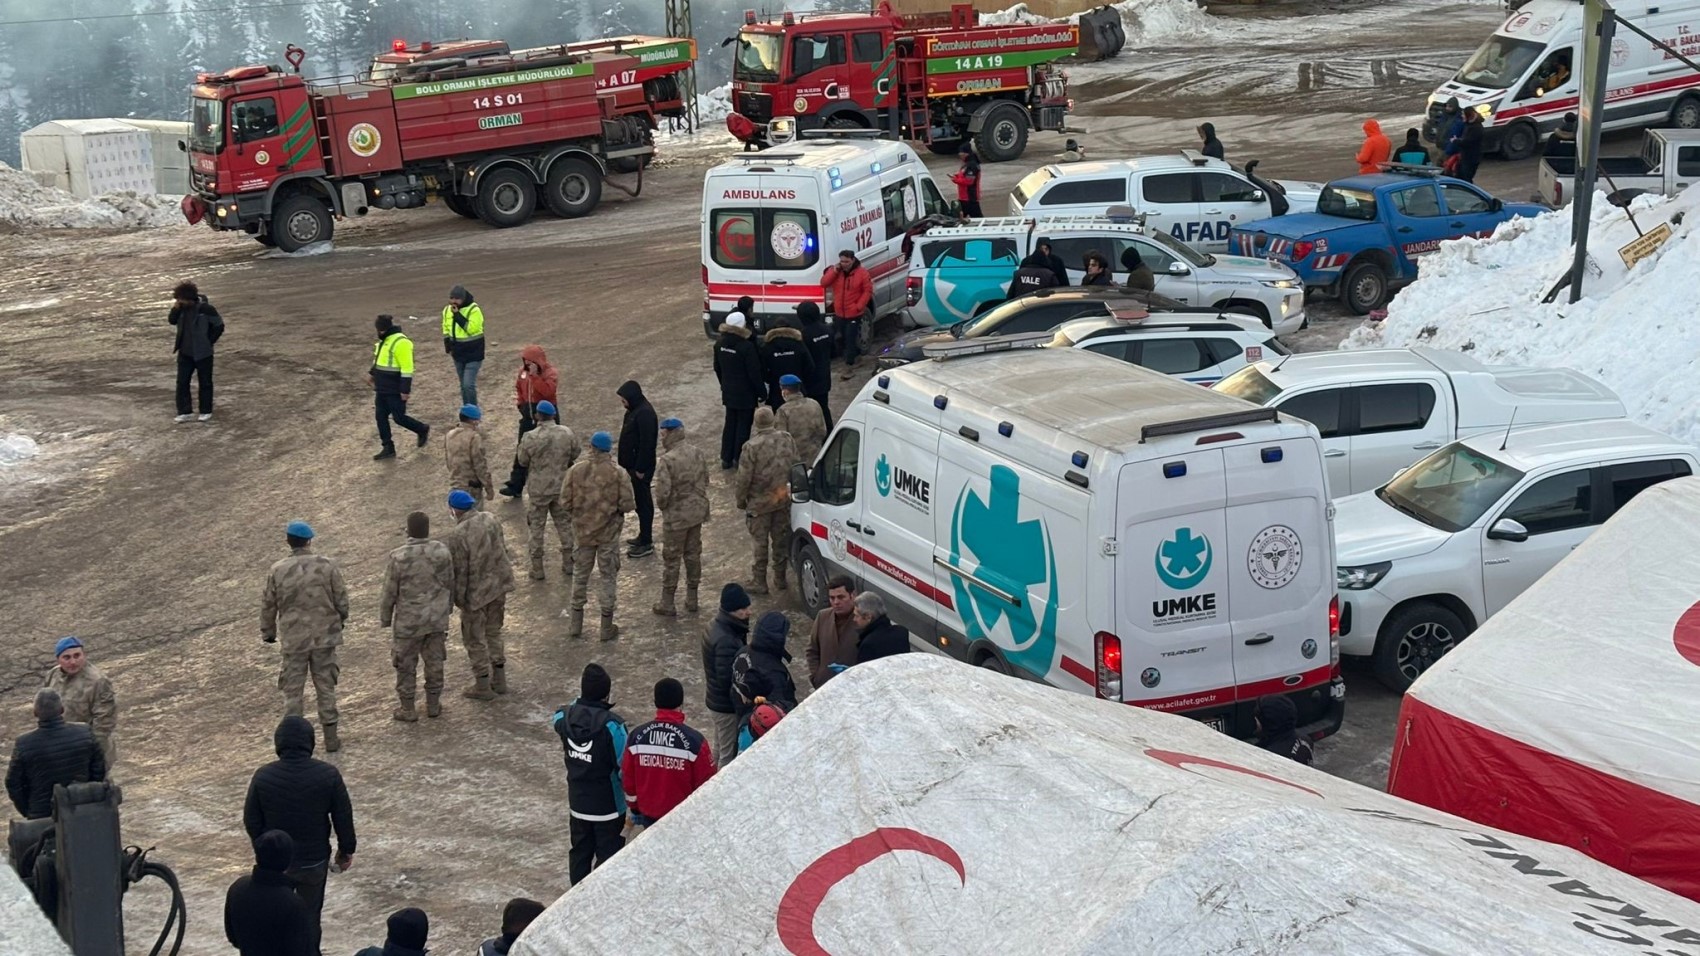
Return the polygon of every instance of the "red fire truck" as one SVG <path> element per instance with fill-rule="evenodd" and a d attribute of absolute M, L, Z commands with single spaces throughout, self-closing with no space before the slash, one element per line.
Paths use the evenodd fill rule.
<path fill-rule="evenodd" d="M 1065 76 L 1054 62 L 1077 52 L 1079 28 L 1072 24 L 981 26 L 971 4 L 955 4 L 947 14 L 899 15 L 884 1 L 873 14 L 830 14 L 800 17 L 789 12 L 763 23 L 750 11 L 736 41 L 729 129 L 741 141 L 763 145 L 787 142 L 803 130 L 823 127 L 880 129 L 895 137 L 927 144 L 935 153 L 953 153 L 965 139 L 973 139 L 982 160 L 1009 161 L 1022 155 L 1031 129 L 1063 131 L 1070 107 Z"/>
<path fill-rule="evenodd" d="M 287 252 L 331 238 L 334 218 L 364 214 L 371 208 L 416 208 L 435 196 L 459 214 L 502 228 L 527 222 L 539 202 L 559 217 L 581 217 L 596 208 L 608 169 L 636 169 L 652 155 L 656 117 L 683 111 L 675 76 L 695 60 L 695 42 L 689 39 L 628 37 L 512 52 L 503 41 L 397 44 L 358 80 L 313 82 L 298 75 L 303 52 L 292 45 L 286 55 L 292 71 L 266 65 L 200 74 L 193 90 L 190 138 L 192 192 L 182 202 L 190 223 L 206 220 L 214 229 L 239 230 Z"/>

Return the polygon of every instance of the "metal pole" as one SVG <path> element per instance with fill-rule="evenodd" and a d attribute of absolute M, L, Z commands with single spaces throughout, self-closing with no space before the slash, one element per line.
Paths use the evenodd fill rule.
<path fill-rule="evenodd" d="M 1587 243 L 1597 172 L 1604 104 L 1616 15 L 1611 5 L 1603 0 L 1588 0 L 1589 14 L 1597 7 L 1599 14 L 1594 36 L 1584 36 L 1584 51 L 1593 53 L 1592 62 L 1584 61 L 1583 66 L 1589 72 L 1583 77 L 1580 122 L 1583 142 L 1579 143 L 1578 181 L 1573 214 L 1573 233 L 1575 249 L 1571 271 L 1569 302 L 1574 303 L 1581 299 L 1587 256 Z M 1594 18 L 1585 16 L 1585 24 Z"/>

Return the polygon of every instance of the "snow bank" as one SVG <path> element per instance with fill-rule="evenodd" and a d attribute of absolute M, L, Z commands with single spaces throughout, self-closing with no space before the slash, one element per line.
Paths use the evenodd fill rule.
<path fill-rule="evenodd" d="M 1247 36 L 1254 33 L 1267 36 L 1272 21 L 1260 20 L 1253 25 L 1214 17 L 1192 0 L 1125 0 L 1113 6 L 1122 14 L 1128 48 L 1167 43 L 1177 40 L 1204 41 Z M 991 25 L 1038 24 L 1054 22 L 1078 22 L 1079 14 L 1055 20 L 1032 13 L 1024 2 L 1006 9 L 983 15 L 980 22 Z"/>
<path fill-rule="evenodd" d="M 50 924 L 9 863 L 0 864 L 0 953 L 34 956 L 70 956 L 70 951 Z"/>
<path fill-rule="evenodd" d="M 39 453 L 39 445 L 32 439 L 22 434 L 0 434 L 0 467 L 16 465 L 33 458 Z"/>
<path fill-rule="evenodd" d="M 29 174 L 0 162 L 0 222 L 22 228 L 72 228 L 155 227 L 184 223 L 175 197 L 119 192 L 82 200 L 68 192 L 41 184 Z"/>
<path fill-rule="evenodd" d="M 1540 301 L 1571 265 L 1570 209 L 1505 224 L 1490 239 L 1450 241 L 1422 261 L 1421 278 L 1394 298 L 1383 323 L 1365 323 L 1340 343 L 1342 348 L 1382 348 L 1420 344 L 1464 350 L 1484 362 L 1571 367 L 1603 381 L 1620 395 L 1634 420 L 1700 445 L 1700 326 L 1688 311 L 1700 282 L 1699 190 L 1668 199 L 1641 196 L 1631 208 L 1643 231 L 1673 220 L 1674 237 L 1658 252 L 1627 270 L 1617 251 L 1638 236 L 1625 211 L 1595 199 L 1583 300 L 1570 306 L 1566 289 L 1552 305 Z"/>

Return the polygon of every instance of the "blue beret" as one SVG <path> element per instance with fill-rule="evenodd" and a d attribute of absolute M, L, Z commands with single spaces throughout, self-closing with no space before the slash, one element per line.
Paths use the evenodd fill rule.
<path fill-rule="evenodd" d="M 598 450 L 606 452 L 611 450 L 613 446 L 613 440 L 610 434 L 605 431 L 599 431 L 594 433 L 591 439 L 591 443 L 592 447 Z"/>
<path fill-rule="evenodd" d="M 793 374 L 785 374 L 780 377 L 779 384 L 783 387 L 797 387 L 801 385 L 801 379 L 797 376 Z"/>
<path fill-rule="evenodd" d="M 477 405 L 471 404 L 466 404 L 460 407 L 459 416 L 476 421 L 481 419 L 481 410 Z"/>
<path fill-rule="evenodd" d="M 682 421 L 676 418 L 667 418 L 660 423 L 660 428 L 667 430 L 672 430 L 681 429 L 683 425 Z"/>
<path fill-rule="evenodd" d="M 61 638 L 56 642 L 55 647 L 54 656 L 57 657 L 63 654 L 69 649 L 80 648 L 84 646 L 80 640 L 74 636 L 67 636 Z"/>
<path fill-rule="evenodd" d="M 476 499 L 469 492 L 457 489 L 451 492 L 448 497 L 448 504 L 453 510 L 464 511 L 472 510 L 476 505 Z"/>
<path fill-rule="evenodd" d="M 296 520 L 289 523 L 286 528 L 286 535 L 302 539 L 312 539 L 315 533 L 309 524 L 304 521 Z"/>
<path fill-rule="evenodd" d="M 556 406 L 552 403 L 548 401 L 543 401 L 538 403 L 537 408 L 537 412 L 542 415 L 549 416 L 554 416 L 557 412 Z"/>

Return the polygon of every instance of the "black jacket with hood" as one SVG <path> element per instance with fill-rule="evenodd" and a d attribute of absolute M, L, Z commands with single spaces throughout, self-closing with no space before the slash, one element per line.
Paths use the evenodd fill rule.
<path fill-rule="evenodd" d="M 198 361 L 212 356 L 214 345 L 224 332 L 224 323 L 221 316 L 204 295 L 200 296 L 198 304 L 192 307 L 174 305 L 169 314 L 169 323 L 177 328 L 173 351 L 187 359 Z"/>
<path fill-rule="evenodd" d="M 618 443 L 617 462 L 621 467 L 649 478 L 653 477 L 655 471 L 658 441 L 658 421 L 655 411 L 643 393 L 640 384 L 634 380 L 627 380 L 616 392 L 627 404 Z"/>
<path fill-rule="evenodd" d="M 1258 700 L 1255 713 L 1261 728 L 1258 746 L 1263 749 L 1306 765 L 1312 764 L 1313 750 L 1310 743 L 1296 735 L 1297 712 L 1294 703 L 1284 695 L 1267 695 Z"/>
<path fill-rule="evenodd" d="M 801 334 L 810 356 L 810 374 L 803 376 L 805 394 L 812 396 L 824 396 L 830 392 L 831 382 L 831 362 L 833 355 L 833 335 L 831 327 L 827 324 L 819 307 L 813 302 L 804 302 L 797 309 L 797 315 L 801 330 Z"/>
<path fill-rule="evenodd" d="M 782 325 L 766 331 L 763 341 L 763 363 L 770 404 L 777 408 L 781 400 L 779 380 L 785 374 L 796 375 L 806 386 L 814 376 L 814 362 L 813 357 L 801 331 L 788 325 Z"/>
<path fill-rule="evenodd" d="M 742 699 L 737 701 L 737 714 L 747 716 L 754 708 L 754 698 L 758 696 L 780 705 L 788 712 L 797 705 L 797 694 L 794 681 L 787 665 L 792 656 L 784 647 L 787 627 L 766 626 L 770 615 L 783 616 L 770 611 L 758 625 L 748 645 L 738 655 L 733 665 L 733 681 Z"/>
<path fill-rule="evenodd" d="M 105 780 L 107 770 L 101 749 L 88 725 L 78 723 L 68 723 L 61 717 L 38 721 L 38 729 L 17 737 L 6 777 L 7 793 L 16 809 L 28 820 L 50 817 L 53 811 L 53 793 L 55 785 Z"/>
<path fill-rule="evenodd" d="M 617 819 L 626 812 L 620 769 L 627 738 L 627 724 L 606 700 L 586 700 L 581 697 L 556 710 L 552 722 L 562 742 L 568 781 L 569 812 L 571 817 L 593 821 L 607 821 Z"/>
<path fill-rule="evenodd" d="M 723 406 L 730 409 L 753 410 L 763 400 L 765 390 L 760 352 L 748 329 L 722 324 L 719 329 L 720 335 L 714 347 L 713 369 L 720 385 Z"/>
<path fill-rule="evenodd" d="M 1201 152 L 1206 156 L 1218 159 L 1225 159 L 1225 151 L 1222 143 L 1217 137 L 1213 123 L 1206 122 L 1200 125 L 1200 131 L 1203 139 Z"/>
<path fill-rule="evenodd" d="M 1048 255 L 1038 250 L 1040 245 L 1050 245 L 1050 241 L 1046 237 L 1042 237 L 1036 241 L 1034 251 L 1022 260 L 1021 266 L 1036 265 L 1050 270 L 1057 281 L 1057 285 L 1066 287 L 1070 284 L 1066 263 L 1053 252 Z"/>
<path fill-rule="evenodd" d="M 736 696 L 733 687 L 735 661 L 746 645 L 750 623 L 721 610 L 717 615 L 705 633 L 702 645 L 702 656 L 706 683 L 705 708 L 711 712 L 729 714 L 737 712 Z"/>
<path fill-rule="evenodd" d="M 301 716 L 287 716 L 280 722 L 273 737 L 279 759 L 256 770 L 248 789 L 243 812 L 244 826 L 252 841 L 268 830 L 283 830 L 295 841 L 292 869 L 323 864 L 330 859 L 330 833 L 335 828 L 339 855 L 353 855 L 356 850 L 356 836 L 350 798 L 339 769 L 328 763 L 312 758 L 316 739 L 312 725 Z"/>

